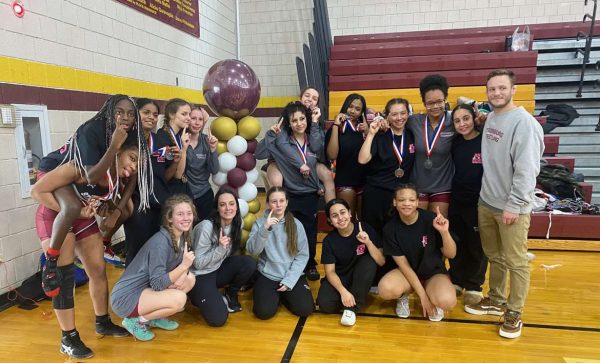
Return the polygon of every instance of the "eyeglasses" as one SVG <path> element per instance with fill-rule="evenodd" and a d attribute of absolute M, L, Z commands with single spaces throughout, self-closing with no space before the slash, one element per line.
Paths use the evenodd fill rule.
<path fill-rule="evenodd" d="M 441 107 L 445 106 L 446 100 L 437 100 L 439 101 L 435 101 L 425 102 L 425 107 L 428 109 L 436 108 L 437 107 Z"/>

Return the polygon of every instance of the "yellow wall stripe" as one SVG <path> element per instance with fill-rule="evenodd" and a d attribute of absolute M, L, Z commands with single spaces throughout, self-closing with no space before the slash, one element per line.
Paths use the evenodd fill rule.
<path fill-rule="evenodd" d="M 138 80 L 63 66 L 49 64 L 15 58 L 0 56 L 0 82 L 57 89 L 108 94 L 122 93 L 135 97 L 146 97 L 159 100 L 166 100 L 177 97 L 193 103 L 206 104 L 201 89 L 192 89 Z M 278 108 L 283 107 L 289 102 L 297 99 L 297 96 L 270 97 L 262 96 L 258 104 L 258 108 Z"/>

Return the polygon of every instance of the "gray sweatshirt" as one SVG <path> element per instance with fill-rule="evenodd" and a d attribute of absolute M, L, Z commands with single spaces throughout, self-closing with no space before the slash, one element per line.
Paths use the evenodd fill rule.
<path fill-rule="evenodd" d="M 113 311 L 119 316 L 124 318 L 130 315 L 138 303 L 143 290 L 147 288 L 151 288 L 156 291 L 161 291 L 166 289 L 173 283 L 169 277 L 169 272 L 181 264 L 183 257 L 183 253 L 176 254 L 172 246 L 171 237 L 165 228 L 161 227 L 159 231 L 152 236 L 142 247 L 133 260 L 127 267 L 112 290 L 111 297 L 111 303 Z M 184 244 L 180 240 L 180 251 L 184 249 Z"/>
<path fill-rule="evenodd" d="M 536 179 L 540 169 L 540 161 L 544 150 L 543 131 L 538 121 L 534 118 L 521 106 L 505 113 L 497 114 L 493 111 L 488 115 L 483 132 L 482 145 L 482 161 L 484 169 L 480 198 L 484 203 L 496 209 L 518 214 L 526 214 L 531 212 Z"/>
<path fill-rule="evenodd" d="M 254 256 L 259 256 L 258 267 L 259 272 L 269 279 L 274 281 L 278 281 L 292 290 L 305 269 L 309 256 L 307 239 L 305 231 L 302 225 L 298 220 L 294 218 L 297 230 L 297 239 L 298 253 L 294 256 L 290 256 L 287 250 L 287 235 L 285 231 L 285 219 L 283 219 L 277 224 L 271 227 L 272 231 L 267 231 L 264 226 L 269 210 L 266 210 L 264 216 L 257 220 L 252 227 L 246 246 L 247 251 Z"/>
<path fill-rule="evenodd" d="M 217 237 L 213 235 L 213 225 L 211 220 L 204 220 L 194 227 L 192 234 L 192 245 L 195 255 L 194 263 L 190 270 L 195 275 L 204 275 L 217 270 L 225 259 L 229 256 L 232 248 L 230 243 L 226 249 L 217 241 Z M 230 235 L 231 225 L 223 227 L 223 234 Z M 216 242 L 216 246 L 212 245 Z"/>
<path fill-rule="evenodd" d="M 430 194 L 451 191 L 454 172 L 454 167 L 451 152 L 452 141 L 456 134 L 451 117 L 450 112 L 445 112 L 444 129 L 441 130 L 439 138 L 435 144 L 430 159 L 433 164 L 432 169 L 427 169 L 423 166 L 427 159 L 424 122 L 427 115 L 423 114 L 410 115 L 406 127 L 413 132 L 415 149 L 415 160 L 411 175 L 411 180 L 415 185 L 420 193 L 426 193 Z M 433 135 L 435 130 L 427 122 L 428 134 Z"/>
<path fill-rule="evenodd" d="M 324 141 L 324 135 L 318 124 L 311 122 L 310 128 L 309 144 L 306 150 L 306 154 L 307 164 L 310 168 L 310 175 L 306 179 L 300 172 L 300 168 L 304 163 L 293 137 L 284 130 L 277 134 L 270 130 L 265 134 L 265 138 L 258 143 L 255 153 L 255 158 L 260 160 L 272 157 L 276 162 L 284 178 L 284 188 L 294 194 L 301 194 L 317 192 L 319 188 L 319 180 L 317 175 L 316 168 L 318 157 L 322 152 Z"/>
<path fill-rule="evenodd" d="M 211 187 L 209 181 L 210 174 L 215 174 L 219 171 L 218 152 L 211 152 L 208 143 L 208 136 L 200 133 L 198 143 L 195 148 L 188 147 L 186 155 L 186 169 L 185 173 L 188 179 L 188 185 L 192 193 L 194 198 L 198 198 L 208 191 Z"/>

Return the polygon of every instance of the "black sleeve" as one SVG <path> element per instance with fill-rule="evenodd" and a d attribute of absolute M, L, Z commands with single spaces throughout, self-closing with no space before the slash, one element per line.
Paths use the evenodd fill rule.
<path fill-rule="evenodd" d="M 322 264 L 335 264 L 336 262 L 331 245 L 332 239 L 330 235 L 332 232 L 323 240 L 322 248 L 321 261 Z"/>
<path fill-rule="evenodd" d="M 394 232 L 395 226 L 394 219 L 393 221 L 388 222 L 384 228 L 383 233 L 383 247 L 385 255 L 394 256 L 404 256 L 405 254 L 401 247 L 400 242 L 396 237 Z"/>
<path fill-rule="evenodd" d="M 83 166 L 91 166 L 96 165 L 107 151 L 106 138 L 104 124 L 100 121 L 95 121 L 82 125 L 77 131 L 77 143 Z"/>

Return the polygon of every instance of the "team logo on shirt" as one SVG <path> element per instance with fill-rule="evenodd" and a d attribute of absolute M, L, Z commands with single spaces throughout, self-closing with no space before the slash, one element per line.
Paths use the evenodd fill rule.
<path fill-rule="evenodd" d="M 202 153 L 197 153 L 196 155 L 197 159 L 206 159 L 207 155 L 206 157 L 206 154 Z"/>
<path fill-rule="evenodd" d="M 421 243 L 424 249 L 427 246 L 428 242 L 428 237 L 427 235 L 423 235 L 422 238 Z"/>
<path fill-rule="evenodd" d="M 442 132 L 440 136 L 440 137 L 445 138 L 452 137 L 454 136 L 454 132 L 452 131 L 445 131 L 447 132 Z"/>
<path fill-rule="evenodd" d="M 409 147 L 409 153 L 414 154 L 415 152 L 415 148 L 414 144 L 410 144 Z"/>
<path fill-rule="evenodd" d="M 482 164 L 482 162 L 481 153 L 475 153 L 473 156 L 472 160 L 472 164 Z"/>
<path fill-rule="evenodd" d="M 357 245 L 356 251 L 356 255 L 358 255 L 359 256 L 364 254 L 366 246 L 365 245 L 361 243 L 362 244 Z"/>

